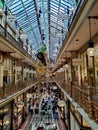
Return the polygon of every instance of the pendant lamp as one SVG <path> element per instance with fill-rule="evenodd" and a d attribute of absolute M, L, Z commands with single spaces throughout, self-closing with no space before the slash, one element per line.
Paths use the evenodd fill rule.
<path fill-rule="evenodd" d="M 94 56 L 95 52 L 94 47 L 94 43 L 91 38 L 91 16 L 88 17 L 89 23 L 89 33 L 90 39 L 88 43 L 87 55 L 91 57 L 92 56 Z"/>

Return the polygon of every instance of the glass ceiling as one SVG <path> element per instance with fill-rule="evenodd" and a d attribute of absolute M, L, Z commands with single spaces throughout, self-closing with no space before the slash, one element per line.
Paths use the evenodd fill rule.
<path fill-rule="evenodd" d="M 62 41 L 63 41 L 67 33 L 69 24 L 70 18 L 74 12 L 76 8 L 76 0 L 5 0 L 6 5 L 11 12 L 11 13 L 15 15 L 18 23 L 21 28 L 27 36 L 29 41 L 29 42 L 34 50 L 39 51 L 43 45 L 44 44 L 46 44 L 47 48 L 47 51 L 51 60 L 54 61 L 56 60 L 57 56 L 62 45 Z"/>

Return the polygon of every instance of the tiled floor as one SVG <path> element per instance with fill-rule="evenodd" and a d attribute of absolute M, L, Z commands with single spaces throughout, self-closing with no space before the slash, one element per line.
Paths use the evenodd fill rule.
<path fill-rule="evenodd" d="M 60 110 L 58 108 L 58 119 L 54 119 L 53 114 L 53 112 L 50 113 L 50 115 L 46 113 L 47 114 L 41 115 L 43 114 L 35 114 L 35 112 L 31 118 L 31 114 L 29 114 L 24 124 L 22 125 L 21 130 L 27 130 L 29 129 L 27 129 L 29 125 L 30 125 L 30 129 L 29 130 L 37 130 L 37 127 L 42 125 L 42 126 L 47 129 L 44 130 L 48 130 L 49 128 L 49 126 L 52 122 L 52 124 L 57 126 L 57 129 L 55 130 L 67 130 L 63 121 L 61 118 Z M 36 104 L 35 105 L 36 107 Z M 31 126 L 30 124 L 31 123 Z"/>
<path fill-rule="evenodd" d="M 34 126 L 38 126 L 39 125 L 44 122 L 44 123 L 47 122 L 47 123 L 52 121 L 53 123 L 54 121 L 57 127 L 57 130 L 66 130 L 66 129 L 65 125 L 60 116 L 60 112 L 59 111 L 58 120 L 53 119 L 51 120 L 52 119 L 48 118 L 47 114 L 46 116 L 34 115 L 32 117 L 32 123 L 31 130 L 36 130 L 38 129 Z M 22 125 L 21 130 L 27 130 L 28 127 L 31 120 L 31 114 L 29 114 L 24 124 Z M 45 129 L 47 130 L 49 128 Z M 43 119 L 43 122 L 42 121 Z"/>

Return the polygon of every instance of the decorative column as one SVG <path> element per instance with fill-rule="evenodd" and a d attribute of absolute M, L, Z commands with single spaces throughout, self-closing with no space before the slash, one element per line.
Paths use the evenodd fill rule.
<path fill-rule="evenodd" d="M 23 109 L 23 117 L 22 122 L 26 121 L 25 120 L 25 108 L 26 106 L 24 104 Z M 26 94 L 24 92 L 23 94 L 23 102 L 25 102 L 26 98 Z"/>
<path fill-rule="evenodd" d="M 6 6 L 5 11 L 5 38 L 7 35 L 7 16 L 8 10 Z"/>
<path fill-rule="evenodd" d="M 91 86 L 92 86 L 91 82 L 92 84 L 90 74 L 91 69 L 89 67 L 88 56 L 86 54 L 86 60 L 87 70 L 88 84 L 88 96 L 87 100 L 88 108 L 88 114 L 91 119 L 92 117 L 92 107 L 91 94 Z M 91 57 L 90 56 L 90 58 L 91 58 Z"/>
<path fill-rule="evenodd" d="M 0 64 L 0 87 L 3 87 L 3 66 L 4 65 Z"/>
<path fill-rule="evenodd" d="M 92 71 L 93 75 L 93 84 L 92 84 L 95 88 L 95 63 L 94 56 L 92 56 L 92 60 L 93 68 L 92 69 L 93 73 Z"/>
<path fill-rule="evenodd" d="M 11 117 L 11 130 L 15 129 L 14 128 L 14 123 L 13 125 L 14 121 L 14 100 L 12 100 L 11 104 L 12 108 Z"/>
<path fill-rule="evenodd" d="M 88 101 L 87 99 L 88 105 L 88 114 L 91 119 L 93 118 L 92 111 L 92 106 L 91 93 L 91 88 L 92 87 L 88 86 Z"/>
<path fill-rule="evenodd" d="M 71 85 L 75 84 L 74 83 L 74 79 L 73 74 L 74 76 L 73 72 L 74 73 L 72 62 L 72 58 L 70 61 L 71 61 Z"/>

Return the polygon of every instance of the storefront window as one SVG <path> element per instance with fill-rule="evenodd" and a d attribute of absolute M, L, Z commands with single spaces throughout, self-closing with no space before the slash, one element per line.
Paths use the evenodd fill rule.
<path fill-rule="evenodd" d="M 74 66 L 74 73 L 73 77 L 75 82 L 78 82 L 78 66 Z"/>
<path fill-rule="evenodd" d="M 11 118 L 12 111 L 11 108 L 11 104 L 9 104 L 0 109 L 0 130 L 11 130 L 12 121 Z"/>
<path fill-rule="evenodd" d="M 3 124 L 2 119 L 0 119 L 0 130 L 2 130 L 2 128 Z"/>
<path fill-rule="evenodd" d="M 10 130 L 11 118 L 11 113 L 9 113 L 4 117 L 3 126 L 3 130 Z"/>
<path fill-rule="evenodd" d="M 88 86 L 88 82 L 87 69 L 87 57 L 86 59 L 87 55 L 85 51 L 82 55 L 81 53 L 81 58 L 83 62 L 83 63 L 81 67 L 82 71 L 82 80 L 83 88 L 86 89 L 84 88 Z"/>
<path fill-rule="evenodd" d="M 6 84 L 12 83 L 12 60 L 7 58 L 5 58 L 4 61 L 4 65 L 3 78 L 3 82 L 8 83 Z"/>
<path fill-rule="evenodd" d="M 20 107 L 18 105 L 19 102 L 23 102 L 23 95 L 21 95 L 13 101 L 15 102 L 14 105 L 14 128 L 15 130 L 21 126 L 23 118 L 23 107 L 24 106 Z"/>

